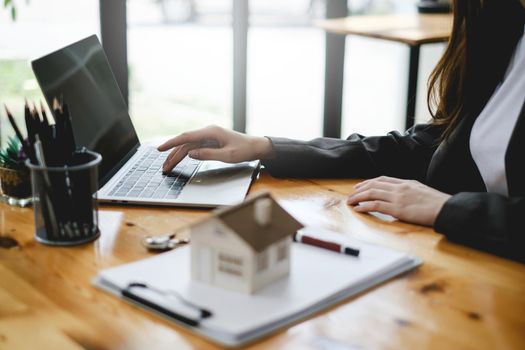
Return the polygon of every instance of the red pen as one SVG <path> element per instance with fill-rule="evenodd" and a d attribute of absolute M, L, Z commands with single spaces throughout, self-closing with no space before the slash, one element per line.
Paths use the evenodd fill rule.
<path fill-rule="evenodd" d="M 346 245 L 328 241 L 323 240 L 306 235 L 301 233 L 297 232 L 293 236 L 294 241 L 326 249 L 336 252 L 358 257 L 360 252 L 359 249 L 353 248 Z"/>

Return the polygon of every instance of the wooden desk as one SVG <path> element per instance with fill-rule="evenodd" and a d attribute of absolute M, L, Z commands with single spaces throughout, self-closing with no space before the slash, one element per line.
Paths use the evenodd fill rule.
<path fill-rule="evenodd" d="M 338 306 L 252 345 L 249 349 L 329 349 L 333 348 L 350 349 L 525 349 L 525 266 L 449 243 L 430 229 L 402 223 L 387 223 L 367 215 L 355 214 L 343 201 L 356 181 L 334 180 L 277 180 L 263 174 L 251 191 L 269 189 L 284 207 L 306 224 L 338 230 L 342 234 L 393 247 L 421 257 L 425 262 L 422 267 L 342 303 Z M 167 321 L 134 307 L 91 286 L 90 281 L 98 270 L 149 256 L 140 243 L 142 235 L 166 233 L 207 216 L 208 211 L 170 208 L 100 207 L 102 237 L 92 244 L 70 248 L 49 247 L 35 243 L 32 210 L 15 208 L 0 204 L 1 236 L 15 238 L 21 247 L 12 249 L 0 248 L 0 349 L 214 349 L 214 345 Z M 175 265 L 172 273 L 178 273 Z"/>
<path fill-rule="evenodd" d="M 452 26 L 452 14 L 414 14 L 407 15 L 357 16 L 342 18 L 317 21 L 316 25 L 327 32 L 327 41 L 331 40 L 329 35 L 354 35 L 398 42 L 408 45 L 410 50 L 405 128 L 409 128 L 414 124 L 416 105 L 416 98 L 419 62 L 420 47 L 424 44 L 448 41 Z M 325 99 L 325 110 L 324 121 L 325 125 L 324 136 L 335 137 L 341 137 L 341 112 L 344 65 L 344 51 L 329 47 L 327 42 L 326 60 Z"/>

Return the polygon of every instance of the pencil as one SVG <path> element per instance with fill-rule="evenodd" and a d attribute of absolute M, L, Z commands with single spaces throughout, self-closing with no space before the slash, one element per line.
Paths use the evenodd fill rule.
<path fill-rule="evenodd" d="M 49 238 L 49 234 L 53 235 L 55 241 L 62 234 L 58 224 L 54 208 L 56 200 L 53 200 L 54 196 L 52 192 L 53 188 L 49 175 L 46 169 L 47 164 L 46 164 L 44 151 L 38 135 L 36 135 L 36 140 L 34 145 L 37 164 L 44 168 L 42 171 L 44 189 L 40 188 L 40 196 L 43 197 L 41 202 L 42 204 L 42 214 L 49 220 L 43 220 L 46 226 L 46 230 Z"/>
<path fill-rule="evenodd" d="M 31 111 L 28 103 L 26 99 L 24 109 L 24 114 L 27 133 L 27 138 L 30 144 L 34 145 L 35 140 L 34 135 L 35 137 L 35 127 L 34 118 Z"/>
<path fill-rule="evenodd" d="M 4 105 L 5 110 L 7 114 L 9 120 L 14 130 L 16 135 L 22 143 L 24 143 L 24 139 L 12 115 L 6 105 Z"/>
<path fill-rule="evenodd" d="M 55 113 L 59 113 L 61 117 L 62 111 L 62 107 L 60 103 L 59 103 L 57 98 L 55 97 L 53 100 L 53 105 L 52 107 Z"/>
<path fill-rule="evenodd" d="M 12 115 L 6 105 L 4 103 L 4 107 L 11 125 L 12 125 L 16 135 L 17 136 L 21 143 L 22 148 L 25 154 L 30 158 L 33 154 L 28 148 L 24 138 L 21 133 Z"/>
<path fill-rule="evenodd" d="M 50 125 L 49 120 L 47 116 L 45 109 L 44 105 L 41 99 L 40 101 L 40 107 L 43 119 L 44 124 L 47 126 L 49 126 Z"/>

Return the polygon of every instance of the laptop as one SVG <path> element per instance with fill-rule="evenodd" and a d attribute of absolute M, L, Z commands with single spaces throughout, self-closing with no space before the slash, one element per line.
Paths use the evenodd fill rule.
<path fill-rule="evenodd" d="M 63 96 L 71 111 L 73 131 L 77 146 L 87 148 L 101 154 L 103 159 L 99 168 L 99 190 L 97 194 L 99 202 L 200 207 L 212 207 L 232 205 L 242 202 L 254 177 L 258 174 L 259 161 L 230 164 L 214 161 L 199 161 L 186 157 L 167 175 L 162 175 L 162 165 L 169 152 L 158 152 L 154 143 L 141 144 L 135 130 L 126 105 L 102 47 L 96 35 L 93 35 L 31 62 L 32 68 L 45 97 L 50 107 L 54 98 Z"/>

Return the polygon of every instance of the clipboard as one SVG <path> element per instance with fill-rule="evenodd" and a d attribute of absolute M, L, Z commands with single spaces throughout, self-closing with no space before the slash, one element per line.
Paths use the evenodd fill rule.
<path fill-rule="evenodd" d="M 237 347 L 245 345 L 325 309 L 363 291 L 420 265 L 422 260 L 398 251 L 356 240 L 342 239 L 341 235 L 325 230 L 305 228 L 304 232 L 324 239 L 337 240 L 359 248 L 361 252 L 358 258 L 299 243 L 292 243 L 290 276 L 274 283 L 251 295 L 234 292 L 191 280 L 190 271 L 190 247 L 186 246 L 153 257 L 101 271 L 93 280 L 95 286 L 140 307 L 157 314 L 218 344 L 228 347 Z"/>

